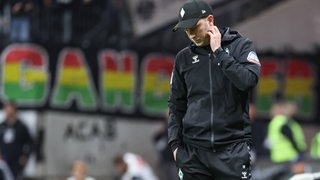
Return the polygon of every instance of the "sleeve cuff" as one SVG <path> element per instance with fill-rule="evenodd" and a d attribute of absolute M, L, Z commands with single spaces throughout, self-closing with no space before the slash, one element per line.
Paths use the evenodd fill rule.
<path fill-rule="evenodd" d="M 223 58 L 222 58 L 224 50 L 220 47 L 215 51 L 213 53 L 214 57 L 218 59 L 218 66 L 222 66 L 221 65 Z"/>
<path fill-rule="evenodd" d="M 217 58 L 219 54 L 224 51 L 220 46 L 219 48 L 214 51 L 213 53 Z"/>

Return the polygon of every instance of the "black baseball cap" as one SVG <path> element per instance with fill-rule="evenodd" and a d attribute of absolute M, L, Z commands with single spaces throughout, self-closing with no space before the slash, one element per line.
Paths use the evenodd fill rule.
<path fill-rule="evenodd" d="M 173 29 L 174 33 L 177 29 L 181 28 L 185 29 L 186 28 L 190 28 L 194 26 L 200 19 L 206 17 L 211 14 L 213 14 L 213 11 L 210 5 L 207 3 L 203 1 L 199 0 L 188 0 L 182 7 L 179 12 L 179 21 L 175 26 Z"/>

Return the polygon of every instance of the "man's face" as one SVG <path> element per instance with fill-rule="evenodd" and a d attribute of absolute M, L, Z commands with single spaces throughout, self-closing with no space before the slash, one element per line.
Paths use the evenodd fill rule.
<path fill-rule="evenodd" d="M 5 105 L 4 110 L 6 114 L 8 119 L 15 119 L 16 114 L 16 110 L 14 106 L 11 104 L 9 103 Z"/>
<path fill-rule="evenodd" d="M 209 44 L 210 42 L 210 38 L 208 34 L 207 33 L 209 29 L 210 25 L 210 23 L 207 18 L 203 18 L 199 20 L 196 25 L 191 28 L 188 28 L 184 29 L 184 30 L 191 41 L 197 46 L 205 46 Z"/>
<path fill-rule="evenodd" d="M 86 174 L 86 165 L 82 162 L 78 161 L 80 162 L 76 162 L 73 167 L 72 173 L 76 180 L 83 180 L 85 178 Z"/>

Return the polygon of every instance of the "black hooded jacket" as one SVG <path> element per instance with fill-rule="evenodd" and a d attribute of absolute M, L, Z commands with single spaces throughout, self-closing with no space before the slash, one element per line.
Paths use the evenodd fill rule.
<path fill-rule="evenodd" d="M 172 150 L 184 143 L 198 147 L 215 151 L 219 147 L 232 143 L 242 141 L 247 141 L 251 142 L 251 133 L 250 122 L 248 113 L 249 103 L 249 94 L 258 82 L 260 74 L 260 63 L 254 49 L 253 44 L 249 39 L 243 37 L 235 31 L 231 31 L 228 27 L 220 30 L 222 38 L 221 47 L 213 53 L 209 47 L 198 47 L 192 44 L 179 52 L 176 57 L 170 84 L 169 111 L 169 118 L 168 129 L 169 143 Z"/>

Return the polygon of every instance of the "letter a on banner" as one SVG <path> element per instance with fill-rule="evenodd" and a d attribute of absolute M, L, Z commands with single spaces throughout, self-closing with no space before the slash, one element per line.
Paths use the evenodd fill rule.
<path fill-rule="evenodd" d="M 66 108 L 70 107 L 72 101 L 76 102 L 79 109 L 86 110 L 95 110 L 97 103 L 96 98 L 96 94 L 94 90 L 93 81 L 87 65 L 85 63 L 85 59 L 83 54 L 80 50 L 76 49 L 67 48 L 62 51 L 60 55 L 57 69 L 58 69 L 55 85 L 54 84 L 53 98 L 51 101 L 52 105 L 56 107 L 62 107 Z"/>

